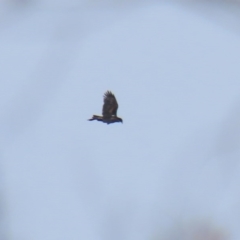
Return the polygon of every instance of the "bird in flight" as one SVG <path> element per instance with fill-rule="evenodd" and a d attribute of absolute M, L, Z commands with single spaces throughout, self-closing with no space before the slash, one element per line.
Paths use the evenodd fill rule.
<path fill-rule="evenodd" d="M 114 95 L 111 91 L 108 91 L 104 94 L 103 99 L 104 97 L 104 102 L 102 110 L 102 116 L 93 115 L 93 117 L 88 121 L 98 120 L 96 121 L 101 121 L 104 123 L 110 124 L 112 123 L 119 122 L 123 122 L 123 120 L 121 118 L 117 117 L 118 104 L 116 99 Z"/>

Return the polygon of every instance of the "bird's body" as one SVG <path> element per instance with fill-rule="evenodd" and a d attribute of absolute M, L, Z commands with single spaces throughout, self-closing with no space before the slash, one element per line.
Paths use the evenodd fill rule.
<path fill-rule="evenodd" d="M 122 119 L 115 116 L 112 116 L 109 118 L 110 117 L 106 118 L 102 117 L 104 116 L 92 115 L 94 116 L 90 119 L 88 120 L 91 121 L 95 120 L 99 121 L 103 121 L 101 122 L 109 124 L 117 122 L 122 122 Z"/>
<path fill-rule="evenodd" d="M 93 115 L 93 117 L 88 121 L 98 120 L 96 121 L 101 121 L 104 123 L 110 124 L 113 123 L 118 122 L 122 122 L 122 119 L 118 117 L 117 118 L 117 114 L 118 104 L 114 95 L 112 92 L 108 91 L 104 94 L 104 102 L 103 106 L 102 113 L 103 116 Z"/>

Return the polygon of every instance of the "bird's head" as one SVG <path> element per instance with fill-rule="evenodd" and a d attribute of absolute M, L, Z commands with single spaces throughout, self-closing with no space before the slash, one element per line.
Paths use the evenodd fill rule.
<path fill-rule="evenodd" d="M 118 122 L 124 123 L 123 122 L 122 118 L 117 117 L 116 121 L 117 119 L 117 123 Z"/>

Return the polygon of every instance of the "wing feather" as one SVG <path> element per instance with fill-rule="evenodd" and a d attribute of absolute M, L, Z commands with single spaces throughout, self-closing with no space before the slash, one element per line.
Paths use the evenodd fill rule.
<path fill-rule="evenodd" d="M 118 116 L 117 115 L 118 104 L 116 99 L 114 95 L 111 91 L 107 91 L 104 95 L 104 102 L 102 112 L 103 117 L 110 117 L 114 115 L 114 116 Z"/>

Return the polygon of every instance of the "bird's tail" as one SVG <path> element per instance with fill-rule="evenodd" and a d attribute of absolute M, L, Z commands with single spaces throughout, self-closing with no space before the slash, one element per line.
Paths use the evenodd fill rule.
<path fill-rule="evenodd" d="M 102 116 L 93 115 L 91 119 L 87 119 L 90 121 L 97 120 L 98 121 L 102 121 Z"/>

